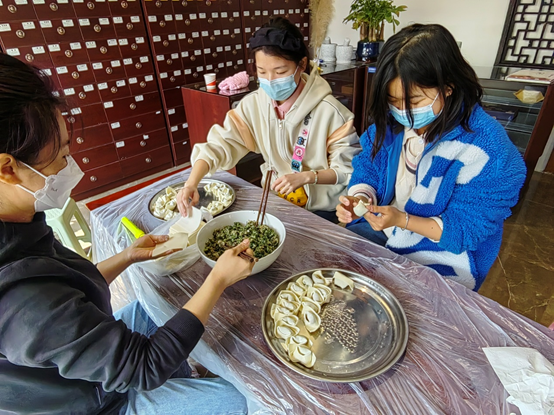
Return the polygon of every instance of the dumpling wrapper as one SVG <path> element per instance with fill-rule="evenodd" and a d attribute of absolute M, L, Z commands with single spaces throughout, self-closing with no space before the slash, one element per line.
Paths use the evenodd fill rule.
<path fill-rule="evenodd" d="M 329 285 L 330 283 L 323 275 L 322 271 L 318 270 L 319 271 L 315 271 L 312 275 L 312 279 L 315 285 L 316 284 Z"/>
<path fill-rule="evenodd" d="M 319 328 L 321 324 L 321 318 L 318 313 L 311 309 L 306 309 L 306 311 L 302 313 L 302 316 L 304 324 L 308 332 L 312 333 L 319 329 Z"/>
<path fill-rule="evenodd" d="M 333 280 L 334 285 L 344 290 L 348 289 L 353 292 L 354 286 L 354 281 L 343 274 L 337 271 L 334 275 Z"/>
<path fill-rule="evenodd" d="M 203 220 L 200 224 L 200 225 L 196 231 L 191 235 L 189 235 L 189 246 L 194 245 L 196 244 L 197 236 L 199 232 L 206 224 Z M 171 234 L 171 229 L 170 231 L 170 236 Z"/>
<path fill-rule="evenodd" d="M 365 204 L 361 201 L 359 201 L 357 205 L 354 207 L 353 211 L 356 216 L 361 217 L 362 217 L 369 211 Z"/>
<path fill-rule="evenodd" d="M 300 330 L 299 328 L 295 326 L 291 326 L 283 324 L 279 324 L 283 320 L 281 320 L 276 323 L 275 332 L 275 336 L 282 339 L 286 341 L 289 338 L 298 334 Z"/>
<path fill-rule="evenodd" d="M 316 361 L 316 357 L 314 353 L 307 347 L 301 345 L 296 347 L 292 347 L 292 351 L 289 349 L 289 357 L 293 362 L 297 362 L 309 368 L 313 367 Z"/>
<path fill-rule="evenodd" d="M 307 275 L 302 275 L 296 280 L 296 284 L 300 285 L 305 290 L 306 290 L 314 284 L 313 280 Z"/>
<path fill-rule="evenodd" d="M 186 233 L 190 235 L 195 233 L 199 227 L 202 220 L 202 213 L 199 208 L 192 207 L 190 215 L 186 217 L 180 217 L 176 223 L 172 225 L 170 229 L 172 229 L 176 232 L 182 232 Z"/>
<path fill-rule="evenodd" d="M 188 234 L 180 232 L 173 235 L 169 237 L 169 240 L 163 243 L 155 245 L 152 256 L 155 257 L 166 252 L 170 250 L 179 249 L 185 249 L 188 244 Z"/>

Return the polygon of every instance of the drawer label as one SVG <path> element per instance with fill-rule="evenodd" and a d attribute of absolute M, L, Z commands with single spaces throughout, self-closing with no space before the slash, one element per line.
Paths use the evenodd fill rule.
<path fill-rule="evenodd" d="M 193 38 L 198 38 L 200 36 L 199 32 L 193 32 L 192 35 Z"/>
<path fill-rule="evenodd" d="M 225 46 L 225 51 L 227 52 L 231 51 L 231 46 Z"/>
<path fill-rule="evenodd" d="M 240 17 L 240 12 L 233 12 L 233 17 L 237 18 Z"/>
<path fill-rule="evenodd" d="M 261 14 L 262 13 L 258 10 L 255 11 L 255 16 L 260 16 Z"/>
<path fill-rule="evenodd" d="M 246 17 L 250 16 L 250 12 L 248 11 L 244 11 L 244 16 Z"/>
<path fill-rule="evenodd" d="M 223 31 L 223 35 L 228 35 L 230 34 L 230 30 L 228 29 L 224 29 Z"/>
<path fill-rule="evenodd" d="M 222 51 L 223 53 L 223 47 L 218 47 L 217 46 L 216 51 L 221 53 Z"/>
<path fill-rule="evenodd" d="M 178 39 L 181 40 L 186 39 L 186 34 L 184 33 L 179 33 L 178 35 Z"/>
<path fill-rule="evenodd" d="M 108 46 L 117 46 L 118 44 L 117 40 L 115 39 L 108 39 L 107 42 Z"/>
<path fill-rule="evenodd" d="M 140 17 L 138 16 L 131 16 L 130 20 L 131 20 L 132 23 L 140 23 Z"/>
<path fill-rule="evenodd" d="M 242 45 L 240 44 L 239 44 L 235 46 L 236 51 L 237 50 L 241 50 L 242 49 Z"/>
<path fill-rule="evenodd" d="M 58 0 L 58 4 L 67 4 L 70 2 L 67 0 Z"/>
<path fill-rule="evenodd" d="M 68 73 L 68 71 L 67 67 L 63 66 L 64 67 L 57 67 L 56 70 L 58 74 L 64 74 Z"/>
<path fill-rule="evenodd" d="M 230 67 L 231 65 L 232 67 L 232 63 L 233 62 L 230 61 L 226 62 L 226 66 Z"/>
<path fill-rule="evenodd" d="M 11 27 L 9 23 L 2 23 L 4 24 L 0 24 L 0 32 L 7 32 L 11 31 Z"/>
<path fill-rule="evenodd" d="M 98 88 L 99 90 L 103 90 L 108 88 L 108 84 L 106 83 L 100 83 L 99 85 L 98 83 Z"/>
<path fill-rule="evenodd" d="M 144 97 L 143 95 L 139 95 L 135 97 L 135 101 L 138 102 L 144 101 Z"/>
<path fill-rule="evenodd" d="M 35 46 L 37 47 L 32 47 L 32 50 L 34 54 L 44 54 L 46 52 L 43 46 Z"/>
<path fill-rule="evenodd" d="M 122 87 L 126 85 L 126 84 L 125 80 L 120 80 L 116 82 L 116 86 L 118 87 Z"/>
<path fill-rule="evenodd" d="M 219 14 L 217 12 L 213 12 L 211 16 L 213 17 L 211 18 L 219 18 Z"/>
<path fill-rule="evenodd" d="M 72 19 L 65 19 L 63 20 L 62 21 L 62 25 L 65 27 L 74 27 L 74 23 Z"/>
<path fill-rule="evenodd" d="M 15 4 L 18 5 L 27 5 L 28 3 L 28 1 L 26 0 L 15 0 Z M 58 3 L 61 3 L 61 1 L 58 1 Z"/>
<path fill-rule="evenodd" d="M 226 12 L 221 12 L 221 18 L 228 18 L 228 13 Z"/>
<path fill-rule="evenodd" d="M 149 62 L 149 58 L 146 56 L 142 56 L 141 58 L 140 56 L 140 61 L 141 63 L 145 63 Z"/>
<path fill-rule="evenodd" d="M 183 15 L 181 14 L 176 14 L 175 16 L 175 20 L 180 21 L 184 20 L 183 19 Z"/>
<path fill-rule="evenodd" d="M 168 112 L 169 116 L 170 115 L 176 114 L 174 113 L 176 112 L 175 109 L 169 109 Z"/>
<path fill-rule="evenodd" d="M 237 63 L 238 65 L 242 65 L 243 64 L 243 60 L 238 60 Z"/>
<path fill-rule="evenodd" d="M 79 19 L 79 22 L 80 26 L 90 26 L 90 20 L 88 19 Z"/>
<path fill-rule="evenodd" d="M 70 110 L 71 114 L 73 115 L 77 115 L 82 113 L 82 112 L 81 108 L 77 107 L 78 108 L 74 108 Z"/>
<path fill-rule="evenodd" d="M 269 14 L 270 13 L 266 10 L 263 11 L 263 16 L 268 16 Z"/>
<path fill-rule="evenodd" d="M 235 34 L 240 34 L 241 31 L 240 28 L 235 28 L 234 31 Z"/>
<path fill-rule="evenodd" d="M 199 18 L 202 19 L 206 19 L 207 15 L 206 17 L 206 13 L 199 13 Z"/>
<path fill-rule="evenodd" d="M 204 54 L 209 54 L 211 53 L 211 49 L 210 48 L 206 48 L 205 50 L 204 48 Z"/>
<path fill-rule="evenodd" d="M 214 35 L 219 36 L 221 35 L 221 31 L 219 30 L 214 30 Z"/>
<path fill-rule="evenodd" d="M 175 34 L 172 34 L 168 35 L 168 40 L 173 41 L 177 40 L 176 39 L 176 35 Z"/>
<path fill-rule="evenodd" d="M 113 17 L 114 24 L 122 24 L 123 22 L 123 18 L 121 17 Z"/>
<path fill-rule="evenodd" d="M 88 71 L 88 67 L 87 64 L 79 64 L 81 65 L 77 65 L 77 69 L 79 72 Z"/>
<path fill-rule="evenodd" d="M 51 69 L 42 69 L 41 72 L 44 73 L 49 76 L 52 76 L 52 72 Z M 58 96 L 60 95 L 55 95 Z M 56 90 L 55 92 L 57 92 Z"/>
<path fill-rule="evenodd" d="M 181 70 L 177 70 L 173 72 L 174 76 L 180 76 L 182 75 L 182 71 Z"/>
<path fill-rule="evenodd" d="M 114 67 L 119 67 L 121 66 L 121 62 L 118 60 L 113 60 L 115 61 L 111 61 L 111 66 Z"/>
<path fill-rule="evenodd" d="M 125 146 L 125 142 L 123 141 L 119 141 L 117 142 L 116 143 L 116 148 L 121 148 Z"/>
<path fill-rule="evenodd" d="M 136 77 L 133 77 L 128 79 L 129 84 L 136 84 L 138 81 Z"/>
<path fill-rule="evenodd" d="M 185 52 L 181 52 L 181 57 L 184 58 L 188 57 L 189 55 L 188 51 L 183 51 Z"/>
<path fill-rule="evenodd" d="M 98 63 L 93 63 L 92 66 L 94 70 L 98 70 L 103 68 L 103 64 L 100 62 L 96 62 Z"/>
<path fill-rule="evenodd" d="M 201 72 L 205 70 L 204 69 L 203 66 L 200 66 L 196 68 L 197 72 Z"/>
<path fill-rule="evenodd" d="M 111 102 L 105 102 L 104 105 L 105 108 L 113 108 L 114 106 L 113 102 L 109 101 Z"/>
<path fill-rule="evenodd" d="M 149 75 L 145 77 L 145 81 L 148 82 L 154 81 L 153 80 L 153 76 L 151 75 Z"/>
<path fill-rule="evenodd" d="M 160 76 L 160 78 L 164 79 L 168 77 L 168 74 L 166 73 L 161 73 Z"/>
<path fill-rule="evenodd" d="M 165 21 L 173 21 L 173 15 L 169 14 L 164 16 Z"/>
<path fill-rule="evenodd" d="M 161 61 L 165 60 L 165 56 L 163 55 L 157 55 L 156 57 L 157 61 Z"/>
<path fill-rule="evenodd" d="M 123 39 L 119 39 L 118 41 L 120 46 L 127 46 L 129 44 L 128 39 L 124 38 Z"/>
<path fill-rule="evenodd" d="M 157 22 L 157 16 L 153 15 L 149 15 L 151 16 L 148 16 L 148 21 L 151 22 Z"/>
<path fill-rule="evenodd" d="M 109 19 L 107 18 L 100 18 L 99 21 L 100 25 L 109 25 L 110 23 Z"/>
<path fill-rule="evenodd" d="M 45 4 L 45 0 L 33 0 L 34 5 L 35 4 L 40 4 L 38 5 L 42 4 Z"/>
<path fill-rule="evenodd" d="M 248 27 L 246 28 L 245 29 L 246 34 L 247 33 L 251 33 L 251 29 L 252 28 Z"/>
<path fill-rule="evenodd" d="M 196 20 L 197 18 L 197 14 L 190 14 L 189 16 L 190 20 Z"/>
<path fill-rule="evenodd" d="M 144 37 L 138 37 L 136 38 L 135 39 L 136 43 L 139 44 L 143 44 L 145 41 Z"/>
<path fill-rule="evenodd" d="M 174 59 L 179 59 L 179 54 L 177 53 L 173 53 L 172 55 L 171 53 L 171 58 Z"/>
<path fill-rule="evenodd" d="M 36 28 L 34 22 L 23 22 L 22 25 L 23 29 L 27 30 L 31 30 Z"/>
<path fill-rule="evenodd" d="M 190 69 L 185 69 L 185 75 L 189 75 L 192 74 L 192 70 Z"/>
<path fill-rule="evenodd" d="M 129 65 L 133 63 L 133 60 L 131 58 L 127 58 L 123 60 L 124 65 Z"/>
<path fill-rule="evenodd" d="M 213 69 L 213 65 L 209 64 L 211 65 L 206 65 L 206 70 L 212 70 Z"/>
<path fill-rule="evenodd" d="M 94 91 L 94 85 L 90 84 L 88 85 L 83 86 L 83 90 L 86 92 L 89 92 Z"/>
<path fill-rule="evenodd" d="M 161 37 L 159 36 L 154 36 L 153 39 L 154 42 L 161 42 Z"/>
<path fill-rule="evenodd" d="M 200 56 L 202 53 L 202 51 L 200 50 L 195 50 L 194 53 L 196 56 Z"/>
<path fill-rule="evenodd" d="M 118 122 L 114 122 L 116 123 L 111 123 L 111 128 L 114 129 L 120 128 L 120 123 Z"/>
<path fill-rule="evenodd" d="M 20 54 L 20 52 L 18 48 L 10 48 L 12 49 L 7 49 L 7 54 L 11 56 L 19 56 Z"/>
<path fill-rule="evenodd" d="M 178 130 L 178 126 L 172 126 L 171 129 L 172 132 L 174 132 Z"/>
<path fill-rule="evenodd" d="M 223 63 L 219 63 L 218 66 L 218 68 L 224 68 L 225 66 L 225 64 Z"/>
<path fill-rule="evenodd" d="M 52 22 L 49 20 L 43 20 L 45 21 L 40 21 L 39 23 L 42 29 L 43 28 L 52 28 Z M 9 25 L 8 26 L 9 28 Z"/>
<path fill-rule="evenodd" d="M 81 42 L 73 42 L 71 43 L 70 44 L 70 48 L 73 50 L 78 50 L 82 49 L 82 47 L 80 43 Z"/>

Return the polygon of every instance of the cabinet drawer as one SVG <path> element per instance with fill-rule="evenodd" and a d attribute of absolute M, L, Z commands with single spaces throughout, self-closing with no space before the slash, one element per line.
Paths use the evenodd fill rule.
<path fill-rule="evenodd" d="M 104 103 L 105 110 L 110 123 L 115 122 L 125 118 L 154 112 L 161 111 L 162 107 L 158 92 L 153 92 L 147 94 L 130 97 Z"/>
<path fill-rule="evenodd" d="M 0 16 L 3 16 L 3 20 L 15 21 L 38 20 L 30 0 L 17 1 L 13 0 L 8 0 L 3 2 L 0 6 Z"/>
<path fill-rule="evenodd" d="M 129 86 L 133 95 L 139 95 L 148 93 L 158 91 L 158 87 L 153 74 L 142 76 L 132 77 L 128 79 Z"/>
<path fill-rule="evenodd" d="M 112 134 L 115 140 L 118 141 L 141 134 L 146 134 L 150 132 L 165 128 L 165 117 L 162 111 L 132 117 L 111 123 Z"/>
<path fill-rule="evenodd" d="M 49 44 L 48 47 L 52 61 L 55 66 L 64 66 L 74 64 L 79 64 L 88 62 L 89 58 L 83 41 L 78 41 L 74 42 L 66 42 Z"/>
<path fill-rule="evenodd" d="M 99 83 L 120 79 L 126 78 L 126 73 L 122 61 L 118 59 L 114 60 L 101 62 L 93 62 L 91 66 L 93 70 L 95 79 Z"/>
<path fill-rule="evenodd" d="M 69 1 L 65 0 L 59 1 L 51 0 L 47 0 L 42 4 L 37 4 L 35 1 L 34 6 L 35 12 L 39 20 L 54 19 L 60 19 L 75 18 L 75 12 L 72 5 Z"/>
<path fill-rule="evenodd" d="M 150 50 L 146 41 L 147 37 L 140 36 L 136 37 L 120 38 L 119 41 L 119 47 L 123 56 L 128 57 L 136 57 L 145 56 L 150 54 Z"/>
<path fill-rule="evenodd" d="M 167 163 L 172 163 L 172 156 L 169 145 L 134 157 L 132 157 L 121 161 L 120 163 L 124 176 L 132 176 Z"/>
<path fill-rule="evenodd" d="M 78 194 L 83 193 L 92 189 L 101 187 L 121 179 L 123 175 L 119 161 L 91 170 L 85 172 L 85 175 L 71 194 Z"/>
<path fill-rule="evenodd" d="M 110 16 L 110 11 L 109 7 L 108 2 L 104 1 L 90 0 L 73 0 L 73 8 L 74 6 L 76 16 L 80 18 L 95 17 L 101 17 Z"/>
<path fill-rule="evenodd" d="M 173 34 L 177 33 L 175 22 L 172 20 L 166 20 L 166 16 L 149 15 L 147 19 L 150 28 L 153 36 L 157 35 L 168 34 Z"/>
<path fill-rule="evenodd" d="M 181 89 L 179 88 L 174 88 L 176 89 L 172 89 L 164 91 L 164 100 L 167 107 L 170 108 L 176 107 L 184 104 Z"/>
<path fill-rule="evenodd" d="M 92 104 L 102 102 L 98 91 L 96 85 L 92 84 L 87 84 L 89 85 L 76 86 L 64 89 L 63 92 L 69 104 L 73 107 L 80 107 Z"/>
<path fill-rule="evenodd" d="M 116 34 L 120 38 L 146 37 L 146 29 L 141 15 L 136 15 L 132 16 L 124 16 L 116 18 L 114 16 L 114 22 L 119 22 L 115 26 Z"/>
<path fill-rule="evenodd" d="M 79 23 L 82 33 L 82 35 L 85 40 L 89 40 L 112 39 L 116 37 L 115 29 L 113 23 L 109 18 L 105 17 L 91 17 L 89 18 L 80 18 Z"/>
<path fill-rule="evenodd" d="M 38 46 L 24 46 L 17 48 L 10 48 L 5 51 L 8 55 L 16 57 L 21 60 L 28 63 L 41 68 L 52 68 L 53 66 L 52 60 L 51 60 L 46 48 L 42 45 Z"/>
<path fill-rule="evenodd" d="M 175 143 L 179 143 L 184 141 L 188 141 L 189 137 L 188 130 L 188 124 L 186 123 L 185 123 L 177 125 L 170 127 L 173 142 Z"/>
<path fill-rule="evenodd" d="M 192 13 L 197 13 L 198 10 L 197 1 L 193 0 L 180 0 L 173 2 L 173 9 L 175 14 L 183 14 L 181 15 L 186 16 Z"/>
<path fill-rule="evenodd" d="M 138 15 L 142 14 L 142 11 L 139 0 L 119 0 L 117 1 L 109 2 L 110 9 L 113 15 L 117 16 L 124 15 Z"/>
<path fill-rule="evenodd" d="M 149 56 L 139 56 L 141 57 L 129 58 L 124 59 L 124 65 L 126 73 L 128 77 L 137 77 L 137 76 L 149 74 L 154 72 L 154 68 Z"/>
<path fill-rule="evenodd" d="M 179 143 L 175 143 L 173 146 L 175 152 L 175 156 L 178 163 L 178 164 L 182 164 L 190 161 L 191 149 L 189 141 L 188 140 Z"/>
<path fill-rule="evenodd" d="M 165 89 L 170 89 L 178 87 L 184 84 L 185 80 L 184 75 L 182 70 L 178 70 L 170 72 L 164 72 L 160 73 L 160 78 L 162 85 L 162 89 L 167 90 Z"/>
<path fill-rule="evenodd" d="M 101 97 L 104 102 L 131 96 L 131 90 L 126 80 L 121 78 L 120 80 L 104 82 L 98 84 L 98 89 Z"/>
<path fill-rule="evenodd" d="M 139 154 L 152 151 L 161 147 L 167 146 L 169 142 L 167 131 L 164 129 L 124 140 L 116 142 L 116 146 L 119 157 L 122 160 L 133 157 Z"/>
<path fill-rule="evenodd" d="M 73 156 L 83 171 L 87 171 L 118 161 L 117 153 L 114 144 L 110 142 L 110 144 L 105 145 L 77 153 Z"/>
<path fill-rule="evenodd" d="M 116 39 L 101 39 L 99 40 L 86 40 L 84 41 L 87 52 L 89 56 L 90 61 L 94 62 L 99 61 L 103 61 L 121 59 L 121 55 L 120 51 L 118 47 L 118 43 Z"/>
<path fill-rule="evenodd" d="M 165 1 L 157 0 L 148 0 L 144 2 L 146 10 L 146 15 L 155 15 L 162 16 L 166 14 L 173 14 L 173 9 L 171 1 L 163 0 Z"/>
<path fill-rule="evenodd" d="M 82 41 L 82 37 L 77 18 L 69 19 L 62 19 L 42 20 L 39 22 L 44 38 L 48 44 L 55 43 Z"/>
<path fill-rule="evenodd" d="M 186 121 L 184 106 L 178 106 L 180 107 L 170 108 L 168 110 L 168 116 L 170 124 L 170 126 L 173 126 L 185 123 Z"/>
<path fill-rule="evenodd" d="M 91 84 L 95 83 L 93 72 L 89 63 L 83 63 L 78 65 L 72 65 L 62 66 L 56 67 L 56 72 L 61 84 L 64 89 L 72 87 L 76 85 L 82 85 Z"/>
<path fill-rule="evenodd" d="M 69 123 L 74 124 L 75 128 L 81 128 L 81 126 L 90 127 L 100 124 L 107 123 L 107 119 L 104 110 L 103 105 L 99 103 L 80 107 L 75 107 L 71 109 L 67 119 Z"/>
<path fill-rule="evenodd" d="M 80 129 L 77 128 L 73 133 L 70 145 L 70 153 L 76 157 L 75 153 L 79 153 L 86 150 L 112 143 L 112 136 L 108 124 L 102 124 L 97 126 L 88 128 Z"/>
<path fill-rule="evenodd" d="M 37 20 L 30 20 L 25 22 L 17 21 L 11 21 L 8 23 L 4 23 L 0 24 L 0 37 L 5 48 L 5 49 L 21 47 L 22 46 L 31 46 L 44 45 L 44 39 L 39 24 Z"/>
<path fill-rule="evenodd" d="M 168 55 L 174 53 L 179 53 L 179 38 L 186 39 L 186 33 L 182 33 L 180 38 L 178 34 L 171 34 L 157 35 L 153 36 L 152 41 L 153 39 L 154 53 L 157 55 Z"/>
<path fill-rule="evenodd" d="M 174 53 L 172 54 L 160 55 L 156 55 L 155 57 L 158 68 L 160 72 L 172 72 L 176 70 L 184 70 L 182 63 L 179 53 Z"/>
<path fill-rule="evenodd" d="M 178 38 L 179 46 L 181 51 L 191 51 L 199 49 L 202 49 L 203 46 L 201 37 L 199 31 L 195 31 L 186 33 L 184 38 L 182 34 Z"/>

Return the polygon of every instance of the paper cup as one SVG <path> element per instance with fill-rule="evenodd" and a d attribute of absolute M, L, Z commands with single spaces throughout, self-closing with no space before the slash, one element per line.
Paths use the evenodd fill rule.
<path fill-rule="evenodd" d="M 208 90 L 215 90 L 216 88 L 216 74 L 214 73 L 209 73 L 204 75 L 206 86 Z"/>

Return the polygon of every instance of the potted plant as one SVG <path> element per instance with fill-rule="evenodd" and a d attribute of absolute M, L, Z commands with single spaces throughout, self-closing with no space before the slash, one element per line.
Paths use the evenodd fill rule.
<path fill-rule="evenodd" d="M 353 22 L 352 26 L 355 30 L 360 29 L 360 39 L 356 54 L 358 59 L 365 61 L 375 60 L 379 53 L 381 45 L 384 43 L 384 33 L 385 23 L 391 23 L 394 31 L 399 22 L 398 18 L 399 14 L 407 9 L 407 6 L 395 6 L 392 0 L 354 0 L 351 6 L 349 15 L 343 21 L 342 23 Z"/>

